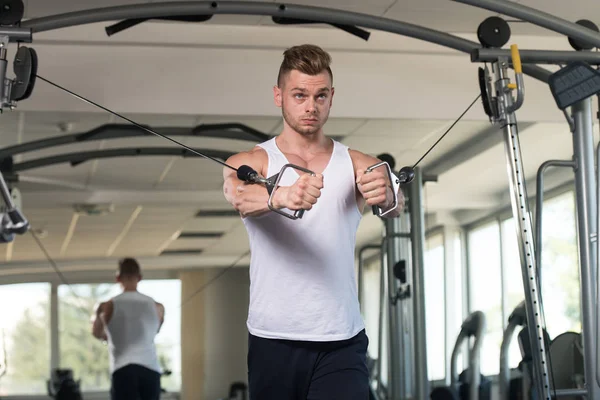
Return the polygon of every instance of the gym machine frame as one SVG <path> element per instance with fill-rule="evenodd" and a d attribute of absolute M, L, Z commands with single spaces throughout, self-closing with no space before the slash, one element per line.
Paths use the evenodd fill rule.
<path fill-rule="evenodd" d="M 378 373 L 376 384 L 378 394 L 385 393 L 385 399 L 415 399 L 428 398 L 430 390 L 427 375 L 427 363 L 423 259 L 424 249 L 424 216 L 422 210 L 422 193 L 423 177 L 420 168 L 415 168 L 413 180 L 406 186 L 407 211 L 392 219 L 382 219 L 383 224 L 381 244 L 367 244 L 358 251 L 358 284 L 359 300 L 362 305 L 364 289 L 363 277 L 364 269 L 364 251 L 375 249 L 379 250 L 380 266 L 380 293 L 377 368 Z M 389 347 L 389 353 L 395 355 L 388 360 L 387 385 L 383 386 L 382 375 L 383 321 L 384 315 L 388 318 L 389 334 L 386 342 Z"/>
<path fill-rule="evenodd" d="M 511 48 L 512 63 L 516 74 L 516 84 L 511 84 L 508 75 L 509 58 L 503 54 L 491 65 L 495 76 L 494 80 L 496 97 L 493 97 L 487 69 L 480 69 L 480 81 L 482 89 L 482 97 L 485 109 L 492 122 L 501 126 L 504 131 L 505 152 L 507 160 L 509 177 L 512 184 L 510 188 L 512 210 L 516 222 L 519 251 L 522 269 L 522 276 L 526 299 L 526 312 L 529 323 L 530 342 L 532 347 L 534 365 L 537 365 L 534 382 L 541 397 L 545 399 L 550 399 L 550 388 L 548 364 L 543 331 L 545 324 L 542 307 L 541 295 L 537 281 L 537 266 L 535 258 L 535 253 L 533 233 L 533 225 L 531 221 L 519 140 L 516 112 L 522 105 L 524 100 L 524 84 L 518 48 L 514 44 Z M 516 90 L 516 99 L 513 99 L 511 91 Z"/>
<path fill-rule="evenodd" d="M 531 223 L 527 206 L 514 111 L 517 107 L 508 92 L 507 71 L 510 66 L 508 52 L 502 49 L 487 53 L 476 43 L 442 32 L 399 21 L 369 15 L 319 7 L 271 3 L 206 1 L 208 2 L 175 2 L 142 4 L 94 9 L 34 19 L 3 27 L 0 32 L 3 44 L 9 41 L 30 42 L 33 33 L 97 22 L 123 19 L 225 14 L 260 15 L 335 24 L 355 25 L 398 34 L 426 41 L 470 54 L 479 51 L 479 56 L 493 59 L 496 66 L 498 97 L 502 108 L 498 121 L 505 128 L 505 140 L 511 185 L 513 212 L 516 219 L 527 299 L 532 303 L 527 308 L 528 321 L 540 321 L 539 294 L 536 290 L 536 265 Z M 587 99 L 574 106 L 575 135 L 576 153 L 585 152 L 576 176 L 578 191 L 578 218 L 582 279 L 582 295 L 588 296 L 583 306 L 585 353 L 596 355 L 596 362 L 586 359 L 586 380 L 589 398 L 600 399 L 598 364 L 600 359 L 596 340 L 598 333 L 598 310 L 593 311 L 591 299 L 597 300 L 596 281 L 597 251 L 596 229 L 597 225 L 596 196 L 591 180 L 593 176 L 593 152 L 590 160 L 591 122 L 591 100 Z M 585 41 L 600 48 L 600 34 L 590 29 L 534 9 L 507 1 L 491 0 L 452 0 L 517 18 L 549 29 L 577 40 Z M 598 65 L 599 54 L 562 51 L 545 52 L 523 50 L 523 73 L 547 83 L 551 72 L 528 63 L 561 63 L 576 59 Z M 12 108 L 16 106 L 10 98 L 11 81 L 6 79 L 6 48 L 0 49 L 0 92 L 2 100 L 0 108 Z M 539 378 L 536 383 L 541 386 L 545 399 L 549 399 L 547 369 L 543 344 L 534 339 L 539 351 L 536 364 Z M 427 377 L 422 368 L 417 368 L 419 379 L 417 388 L 427 388 Z M 415 259 L 422 261 L 422 243 L 416 247 Z M 523 80 L 519 70 L 517 79 L 522 91 Z M 485 62 L 474 56 L 472 62 Z"/>

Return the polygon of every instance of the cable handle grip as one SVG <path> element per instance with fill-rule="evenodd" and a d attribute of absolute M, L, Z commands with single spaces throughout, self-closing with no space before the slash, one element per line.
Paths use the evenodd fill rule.
<path fill-rule="evenodd" d="M 385 161 L 380 162 L 366 168 L 365 173 L 369 173 L 378 168 L 385 166 L 388 176 L 390 184 L 394 179 L 396 184 L 400 184 L 400 179 L 394 175 L 389 164 Z M 391 206 L 387 210 L 383 211 L 379 206 L 373 205 L 372 210 L 374 215 L 381 217 L 396 209 L 398 203 L 397 194 L 396 190 L 393 190 L 393 184 L 392 189 L 393 201 Z"/>
<path fill-rule="evenodd" d="M 306 210 L 303 209 L 295 210 L 293 214 L 285 212 L 274 207 L 272 202 L 275 193 L 279 185 L 281 179 L 285 170 L 289 168 L 295 169 L 309 174 L 312 176 L 316 175 L 313 171 L 293 164 L 285 164 L 278 173 L 267 179 L 271 182 L 271 188 L 267 187 L 270 192 L 270 195 L 268 201 L 268 205 L 269 209 L 284 216 L 294 220 L 301 219 L 303 215 Z"/>
<path fill-rule="evenodd" d="M 238 179 L 246 182 L 262 184 L 266 187 L 269 194 L 269 198 L 267 203 L 270 210 L 282 215 L 293 220 L 301 219 L 305 211 L 304 209 L 296 210 L 292 214 L 278 209 L 273 206 L 273 198 L 285 170 L 289 168 L 295 169 L 309 174 L 315 176 L 314 172 L 303 167 L 288 163 L 283 166 L 278 173 L 268 178 L 265 178 L 259 175 L 252 167 L 245 165 L 238 167 L 237 174 Z"/>

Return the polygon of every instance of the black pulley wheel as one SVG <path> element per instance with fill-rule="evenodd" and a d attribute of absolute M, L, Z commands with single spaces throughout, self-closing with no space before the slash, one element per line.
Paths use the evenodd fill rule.
<path fill-rule="evenodd" d="M 16 77 L 11 90 L 11 99 L 17 101 L 23 100 L 27 98 L 31 95 L 35 83 L 35 79 L 37 72 L 37 56 L 35 50 L 32 49 L 25 46 L 20 46 L 17 52 L 13 63 L 13 67 Z"/>
<path fill-rule="evenodd" d="M 406 166 L 402 168 L 401 168 L 398 174 L 398 177 L 400 181 L 400 183 L 405 184 L 411 183 L 414 178 L 415 174 L 413 167 Z"/>
<path fill-rule="evenodd" d="M 569 37 L 568 39 L 569 43 L 574 49 L 578 51 L 585 50 L 590 50 L 596 47 L 596 46 L 587 42 L 576 39 Z M 591 21 L 583 19 L 575 22 L 578 24 L 585 27 L 595 31 L 599 32 L 598 26 Z"/>
<path fill-rule="evenodd" d="M 484 111 L 489 118 L 492 118 L 494 115 L 491 100 L 490 87 L 489 80 L 489 76 L 486 69 L 479 67 L 478 72 L 478 79 L 481 93 L 481 97 Z"/>
<path fill-rule="evenodd" d="M 14 25 L 21 21 L 23 17 L 24 13 L 24 3 L 20 0 L 0 0 L 0 25 Z"/>
<path fill-rule="evenodd" d="M 510 25 L 502 18 L 493 16 L 486 19 L 479 25 L 477 32 L 478 39 L 482 46 L 488 48 L 500 48 L 506 44 L 509 40 L 511 35 Z"/>

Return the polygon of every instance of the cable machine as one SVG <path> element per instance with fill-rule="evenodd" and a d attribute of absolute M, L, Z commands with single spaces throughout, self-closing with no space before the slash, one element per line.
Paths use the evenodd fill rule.
<path fill-rule="evenodd" d="M 581 275 L 586 392 L 589 399 L 600 399 L 600 361 L 598 305 L 598 247 L 600 243 L 597 239 L 599 185 L 595 178 L 592 133 L 592 97 L 600 91 L 598 73 L 589 65 L 600 65 L 600 54 L 591 52 L 520 50 L 515 46 L 505 51 L 493 39 L 482 47 L 476 43 L 442 32 L 376 16 L 318 7 L 263 2 L 207 1 L 152 3 L 95 9 L 22 21 L 23 11 L 22 0 L 4 2 L 0 17 L 0 109 L 13 108 L 32 94 L 38 61 L 33 49 L 21 45 L 15 59 L 15 79 L 6 79 L 7 43 L 32 43 L 34 33 L 103 21 L 194 16 L 198 18 L 221 14 L 269 15 L 276 21 L 291 20 L 312 21 L 346 27 L 353 25 L 386 31 L 438 44 L 470 55 L 472 62 L 491 64 L 491 72 L 487 67 L 479 70 L 479 80 L 484 107 L 490 119 L 503 133 L 512 206 L 521 259 L 527 319 L 534 358 L 535 384 L 541 399 L 551 399 L 551 383 L 548 376 L 547 352 L 541 335 L 544 324 L 532 224 L 528 207 L 519 143 L 516 112 L 524 101 L 524 74 L 547 83 L 560 109 L 564 110 L 572 127 L 576 167 L 575 176 L 577 203 L 577 219 Z M 398 293 L 399 289 L 410 290 L 411 297 L 397 299 L 388 316 L 391 330 L 390 357 L 394 359 L 388 380 L 387 399 L 399 399 L 401 395 L 424 399 L 429 393 L 426 365 L 425 322 L 423 284 L 424 224 L 421 206 L 422 171 L 416 168 L 414 180 L 407 188 L 409 213 L 385 224 L 385 238 L 389 237 L 384 252 L 388 266 L 386 279 L 391 293 Z M 595 30 L 510 1 L 490 0 L 453 0 L 533 23 L 595 47 L 600 47 L 600 34 Z M 8 209 L 2 216 L 2 242 L 12 241 L 15 234 L 24 234 L 28 228 L 27 219 L 18 212 L 5 185 L 0 183 L 0 193 Z M 410 286 L 401 286 L 393 272 L 399 256 L 409 252 L 406 276 Z M 553 74 L 535 64 L 568 64 Z M 412 323 L 403 324 L 399 306 L 406 305 L 404 316 L 412 315 Z M 410 365 L 400 352 L 410 348 L 414 353 Z M 515 83 L 510 82 L 509 71 L 512 67 L 516 73 Z M 408 326 L 412 326 L 412 333 L 399 335 Z M 395 237 L 405 234 L 404 229 L 409 229 L 409 237 Z"/>

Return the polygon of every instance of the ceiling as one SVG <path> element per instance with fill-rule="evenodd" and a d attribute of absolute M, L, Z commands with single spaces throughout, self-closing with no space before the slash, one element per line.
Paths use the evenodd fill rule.
<path fill-rule="evenodd" d="M 477 64 L 471 63 L 469 55 L 418 40 L 373 30 L 368 42 L 326 25 L 278 26 L 267 16 L 217 15 L 205 23 L 146 22 L 108 38 L 104 30 L 114 20 L 33 34 L 33 47 L 39 58 L 39 75 L 128 118 L 163 132 L 177 133 L 173 138 L 190 147 L 231 153 L 251 148 L 259 141 L 244 132 L 246 126 L 267 135 L 278 135 L 282 118 L 272 99 L 272 88 L 283 50 L 293 44 L 310 43 L 321 45 L 332 54 L 336 92 L 331 117 L 324 131 L 351 147 L 373 155 L 391 153 L 399 166 L 415 164 L 478 96 Z M 67 273 L 112 271 L 117 257 L 137 256 L 146 269 L 158 271 L 248 264 L 248 244 L 244 226 L 222 197 L 222 166 L 204 158 L 173 155 L 174 144 L 159 137 L 140 135 L 122 138 L 97 137 L 83 141 L 14 154 L 14 167 L 20 169 L 18 186 L 23 195 L 23 211 L 50 257 Z M 509 190 L 502 132 L 491 126 L 479 100 L 420 164 L 426 175 L 437 179 L 425 185 L 424 208 L 432 224 L 464 224 L 485 213 L 508 206 Z M 103 126 L 108 132 L 127 122 L 38 79 L 32 96 L 0 116 L 0 154 L 15 145 L 89 132 Z M 529 195 L 535 194 L 535 173 L 546 159 L 571 159 L 573 151 L 569 129 L 546 84 L 526 76 L 525 104 L 517 113 Z M 480 22 L 494 13 L 446 0 L 379 0 L 367 2 L 352 0 L 301 0 L 294 4 L 330 7 L 410 22 L 478 42 L 475 33 Z M 28 234 L 0 247 L 0 279 L 18 276 L 28 279 L 53 274 L 45 255 L 33 236 Z M 511 22 L 512 42 L 524 49 L 572 50 L 566 39 L 529 23 Z M 589 0 L 574 7 L 559 1 L 531 0 L 519 2 L 574 21 L 582 17 L 600 21 L 600 10 Z M 25 0 L 26 19 L 95 8 L 96 0 L 66 1 Z M 77 164 L 43 162 L 48 157 L 95 151 L 105 155 L 110 151 L 128 151 L 130 155 L 91 159 Z M 377 239 L 381 233 L 381 221 L 367 212 L 359 229 L 358 246 Z M 546 182 L 549 187 L 560 185 L 572 177 L 568 171 L 550 171 Z M 209 136 L 193 136 L 194 128 L 232 123 L 239 128 L 213 130 Z M 103 7 L 135 3 L 139 1 L 112 0 L 103 2 Z M 10 45 L 8 54 L 10 78 L 16 46 Z M 146 156 L 148 149 L 169 154 Z"/>

